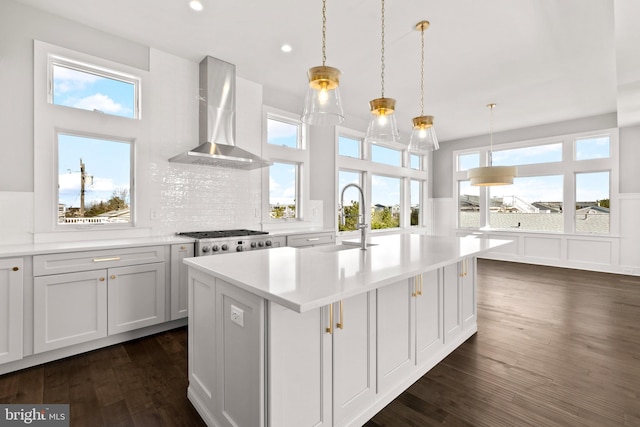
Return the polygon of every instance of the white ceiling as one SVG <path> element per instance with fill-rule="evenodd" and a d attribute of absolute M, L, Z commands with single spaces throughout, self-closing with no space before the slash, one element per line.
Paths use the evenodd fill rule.
<path fill-rule="evenodd" d="M 420 114 L 419 94 L 420 34 L 413 26 L 424 18 L 432 23 L 426 34 L 425 114 L 435 115 L 436 130 L 441 141 L 487 133 L 489 112 L 485 104 L 492 102 L 498 104 L 494 114 L 496 131 L 518 128 L 613 112 L 619 108 L 618 80 L 628 86 L 638 86 L 640 69 L 636 53 L 639 30 L 632 16 L 640 17 L 638 0 L 614 0 L 603 0 L 462 0 L 448 1 L 426 0 L 404 0 L 386 3 L 386 59 L 385 96 L 396 98 L 398 121 L 401 131 L 409 132 L 411 118 Z M 262 84 L 269 89 L 296 96 L 301 109 L 307 84 L 306 70 L 321 63 L 321 0 L 274 0 L 268 1 L 202 0 L 206 9 L 200 13 L 192 11 L 185 0 L 17 0 L 24 3 L 113 34 L 198 62 L 207 54 L 237 64 L 237 75 Z M 327 0 L 327 64 L 342 70 L 341 93 L 347 116 L 368 120 L 368 100 L 380 97 L 380 0 Z M 622 15 L 622 29 L 616 32 L 614 15 Z M 286 54 L 279 50 L 283 43 L 292 44 L 293 52 Z"/>

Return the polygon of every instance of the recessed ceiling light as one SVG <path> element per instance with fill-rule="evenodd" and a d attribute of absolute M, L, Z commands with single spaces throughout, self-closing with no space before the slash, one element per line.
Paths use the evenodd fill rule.
<path fill-rule="evenodd" d="M 281 47 L 281 51 L 287 53 L 291 52 L 292 50 L 292 46 L 288 44 L 283 44 Z"/>
<path fill-rule="evenodd" d="M 189 5 L 193 10 L 198 11 L 202 11 L 203 9 L 203 5 L 201 1 L 199 0 L 192 0 L 189 3 Z"/>

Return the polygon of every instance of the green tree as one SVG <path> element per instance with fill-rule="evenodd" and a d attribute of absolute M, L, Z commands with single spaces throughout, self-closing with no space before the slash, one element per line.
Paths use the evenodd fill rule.
<path fill-rule="evenodd" d="M 342 212 L 339 213 L 339 221 L 343 215 L 344 215 L 344 224 L 343 226 L 342 221 L 339 222 L 339 231 L 351 231 L 357 229 L 357 224 L 359 220 L 359 202 L 353 201 L 351 205 L 344 205 Z"/>
<path fill-rule="evenodd" d="M 391 207 L 385 207 L 382 209 L 376 210 L 372 216 L 372 220 L 371 229 L 377 229 L 394 228 L 399 227 L 399 218 L 395 217 L 392 213 Z"/>
<path fill-rule="evenodd" d="M 597 201 L 597 205 L 601 207 L 608 208 L 610 208 L 610 199 L 606 198 L 608 199 L 604 199 Z"/>

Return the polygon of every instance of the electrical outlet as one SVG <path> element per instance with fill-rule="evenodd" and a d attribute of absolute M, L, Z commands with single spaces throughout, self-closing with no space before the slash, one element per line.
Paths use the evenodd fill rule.
<path fill-rule="evenodd" d="M 231 321 L 237 324 L 241 327 L 244 327 L 244 311 L 241 309 L 233 305 L 231 305 Z"/>

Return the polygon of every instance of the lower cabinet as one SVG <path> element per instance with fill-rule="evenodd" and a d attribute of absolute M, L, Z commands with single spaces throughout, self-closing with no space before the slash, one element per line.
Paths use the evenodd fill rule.
<path fill-rule="evenodd" d="M 270 303 L 268 313 L 269 332 L 268 361 L 269 425 L 286 426 L 346 426 L 370 405 L 376 394 L 376 332 L 376 291 L 352 297 L 323 308 L 299 314 L 274 303 Z"/>
<path fill-rule="evenodd" d="M 194 256 L 194 243 L 188 244 L 177 244 L 171 245 L 171 277 L 170 281 L 171 293 L 171 321 L 188 316 L 188 299 L 187 267 L 183 261 L 186 258 Z"/>
<path fill-rule="evenodd" d="M 85 342 L 136 329 L 165 322 L 165 273 L 164 252 L 162 246 L 153 248 L 127 249 L 121 252 L 107 251 L 46 255 L 34 257 L 34 270 L 38 275 L 34 280 L 34 353 L 39 353 Z M 86 270 L 59 274 L 42 274 L 51 271 L 74 270 Z M 142 259 L 164 261 L 137 264 Z M 105 268 L 95 269 L 103 264 Z"/>
<path fill-rule="evenodd" d="M 467 258 L 457 263 L 447 266 L 443 268 L 444 320 L 444 342 L 448 343 L 470 327 L 475 327 L 477 319 L 476 312 L 476 285 L 475 280 L 476 262 L 476 258 Z"/>
<path fill-rule="evenodd" d="M 426 272 L 411 279 L 402 281 L 377 289 L 377 380 L 380 393 L 389 390 L 405 381 L 418 365 L 431 360 L 435 352 L 441 348 L 443 343 L 441 316 L 442 311 L 441 302 L 442 289 L 438 270 Z"/>
<path fill-rule="evenodd" d="M 23 258 L 14 258 L 12 259 L 0 259 L 0 364 L 9 362 L 21 359 L 23 355 L 23 273 Z"/>

